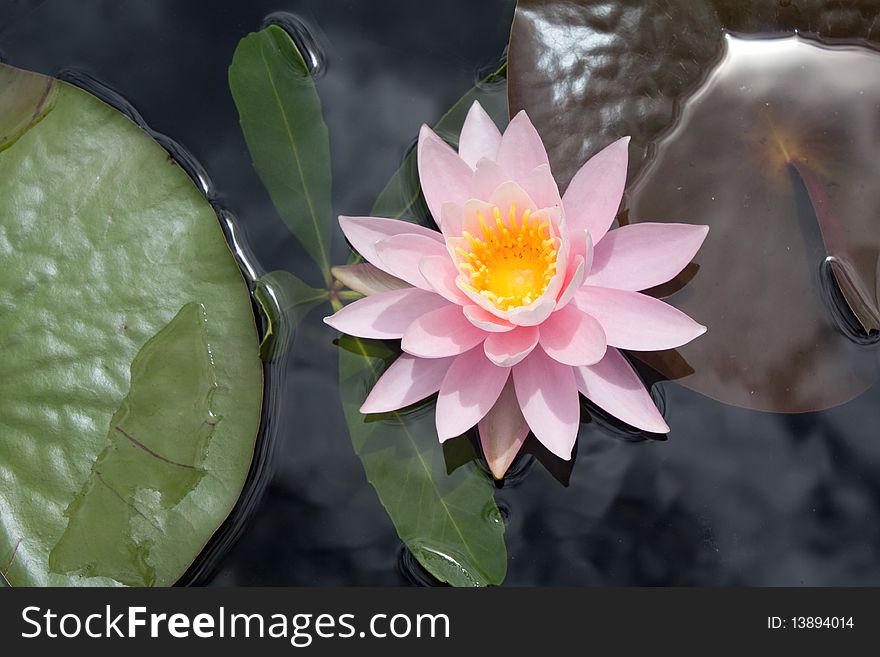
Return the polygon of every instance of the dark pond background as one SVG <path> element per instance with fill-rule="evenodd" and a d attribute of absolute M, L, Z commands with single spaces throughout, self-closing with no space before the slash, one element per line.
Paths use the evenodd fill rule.
<path fill-rule="evenodd" d="M 781 415 L 748 411 L 716 402 L 671 383 L 659 385 L 672 431 L 666 442 L 632 442 L 594 422 L 583 427 L 569 483 L 564 487 L 538 462 L 497 493 L 498 500 L 508 513 L 509 585 L 879 585 L 880 576 L 880 385 L 846 405 L 820 413 Z M 314 283 L 319 283 L 305 256 L 279 218 L 251 165 L 225 78 L 237 41 L 274 11 L 290 11 L 308 24 L 326 55 L 326 70 L 317 83 L 331 137 L 336 211 L 365 215 L 425 121 L 433 122 L 502 58 L 515 3 L 502 0 L 448 0 L 444 2 L 305 0 L 238 1 L 3 0 L 0 4 L 0 58 L 10 64 L 51 74 L 72 66 L 102 80 L 134 105 L 152 128 L 183 143 L 213 178 L 218 202 L 232 210 L 261 270 L 287 269 Z M 315 313 L 300 329 L 293 355 L 275 381 L 277 438 L 268 487 L 238 543 L 198 581 L 220 585 L 397 585 L 412 582 L 397 537 L 352 449 L 338 399 L 335 337 Z M 337 262 L 346 257 L 346 246 L 336 243 Z"/>

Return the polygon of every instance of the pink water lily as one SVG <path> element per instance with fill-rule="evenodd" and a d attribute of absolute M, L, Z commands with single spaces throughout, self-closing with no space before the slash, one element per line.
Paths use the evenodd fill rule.
<path fill-rule="evenodd" d="M 670 431 L 645 387 L 619 349 L 655 351 L 682 346 L 707 330 L 669 304 L 639 292 L 670 280 L 688 264 L 706 237 L 709 227 L 667 223 L 638 223 L 609 231 L 620 204 L 626 181 L 628 137 L 613 143 L 583 165 L 561 197 L 542 141 L 524 111 L 516 115 L 502 134 L 476 101 L 464 121 L 457 153 L 425 125 L 418 142 L 418 167 L 423 194 L 441 232 L 399 220 L 375 217 L 340 217 L 341 228 L 354 248 L 370 263 L 336 269 L 338 278 L 366 296 L 324 320 L 344 333 L 365 338 L 400 339 L 403 353 L 382 375 L 360 409 L 364 413 L 388 412 L 407 406 L 438 392 L 436 426 L 440 441 L 451 439 L 477 425 L 485 457 L 495 478 L 502 478 L 530 431 L 555 455 L 570 460 L 580 419 L 579 392 L 610 414 L 639 429 L 663 434 Z"/>

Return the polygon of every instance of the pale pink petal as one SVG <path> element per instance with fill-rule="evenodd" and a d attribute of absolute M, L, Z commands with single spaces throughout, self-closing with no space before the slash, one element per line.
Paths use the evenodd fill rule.
<path fill-rule="evenodd" d="M 421 235 L 405 234 L 390 237 L 382 240 L 376 244 L 376 252 L 383 266 L 384 270 L 414 286 L 426 290 L 433 290 L 422 274 L 419 268 L 422 259 L 430 257 L 441 257 L 448 258 L 445 244 Z"/>
<path fill-rule="evenodd" d="M 511 207 L 516 207 L 516 219 L 519 221 L 524 210 L 528 209 L 534 214 L 539 208 L 528 194 L 520 185 L 513 181 L 506 181 L 496 188 L 490 196 L 490 204 L 495 207 L 499 208 L 505 221 L 508 219 L 508 212 Z"/>
<path fill-rule="evenodd" d="M 608 146 L 585 163 L 572 179 L 563 197 L 563 204 L 569 231 L 588 229 L 595 244 L 599 244 L 613 222 L 620 205 L 626 181 L 629 137 L 625 137 Z"/>
<path fill-rule="evenodd" d="M 346 306 L 333 315 L 325 318 L 324 322 L 344 333 L 364 338 L 381 339 L 400 339 L 409 325 L 420 316 L 443 307 L 450 305 L 448 301 L 435 293 L 413 288 L 404 289 L 378 293 L 358 300 Z"/>
<path fill-rule="evenodd" d="M 583 284 L 586 274 L 586 266 L 583 255 L 576 255 L 567 272 L 567 279 L 563 285 L 562 292 L 557 302 L 556 309 L 559 310 L 565 307 L 571 300 L 577 290 Z"/>
<path fill-rule="evenodd" d="M 412 355 L 424 358 L 436 358 L 457 355 L 469 350 L 482 342 L 487 334 L 470 323 L 463 315 L 462 307 L 454 304 L 448 304 L 443 307 L 422 315 L 414 320 L 403 333 L 401 346 L 404 351 Z"/>
<path fill-rule="evenodd" d="M 488 361 L 480 348 L 476 348 L 457 357 L 449 369 L 441 385 L 436 408 L 436 428 L 441 442 L 460 435 L 478 423 L 494 405 L 509 376 L 509 369 L 497 367 Z"/>
<path fill-rule="evenodd" d="M 596 247 L 594 262 L 587 281 L 588 285 L 635 291 L 642 290 L 667 282 L 674 277 L 688 265 L 701 246 L 709 230 L 709 226 L 684 224 L 660 223 L 636 223 L 609 232 Z"/>
<path fill-rule="evenodd" d="M 465 305 L 463 311 L 466 318 L 477 327 L 485 331 L 496 333 L 501 333 L 513 330 L 516 326 L 494 315 L 478 305 Z"/>
<path fill-rule="evenodd" d="M 573 262 L 577 256 L 583 257 L 585 264 L 585 273 L 589 273 L 592 268 L 594 260 L 594 243 L 588 230 L 578 230 L 570 233 L 567 241 L 569 245 L 569 262 Z"/>
<path fill-rule="evenodd" d="M 457 203 L 444 203 L 440 209 L 440 224 L 443 228 L 443 235 L 447 237 L 461 237 L 461 225 L 464 209 Z"/>
<path fill-rule="evenodd" d="M 553 313 L 540 327 L 540 345 L 549 356 L 563 364 L 574 366 L 590 365 L 598 362 L 603 358 L 607 347 L 605 333 L 598 321 L 579 310 L 573 304 Z"/>
<path fill-rule="evenodd" d="M 458 236 L 465 231 L 482 240 L 483 234 L 482 226 L 484 222 L 488 226 L 495 225 L 494 206 L 489 202 L 474 198 L 465 202 L 462 213 L 461 218 L 459 235 L 454 235 L 451 231 L 447 233 L 447 248 L 454 259 L 459 257 L 454 250 L 457 245 L 469 251 L 468 241 Z"/>
<path fill-rule="evenodd" d="M 338 265 L 329 269 L 334 278 L 350 290 L 362 293 L 365 297 L 382 292 L 388 292 L 392 290 L 401 290 L 411 286 L 405 281 L 386 273 L 368 262 L 363 262 L 356 265 Z"/>
<path fill-rule="evenodd" d="M 624 349 L 647 351 L 662 350 L 678 347 L 689 342 L 705 332 L 706 328 L 672 306 L 652 297 L 636 292 L 587 286 L 583 286 L 576 292 L 573 303 L 580 309 L 598 320 L 605 332 L 608 345 Z"/>
<path fill-rule="evenodd" d="M 641 380 L 627 360 L 617 349 L 609 348 L 604 358 L 597 364 L 576 368 L 575 379 L 580 392 L 598 406 L 617 418 L 636 428 L 655 433 L 669 433 L 669 428 L 656 407 L 650 395 Z"/>
<path fill-rule="evenodd" d="M 361 413 L 377 413 L 393 411 L 418 402 L 439 390 L 443 379 L 455 358 L 431 359 L 421 359 L 403 353 L 387 369 L 374 386 L 360 409 Z"/>
<path fill-rule="evenodd" d="M 549 165 L 545 164 L 536 168 L 529 173 L 522 182 L 522 186 L 535 203 L 538 208 L 553 207 L 562 207 L 562 203 L 559 192 L 557 183 L 553 177 Z"/>
<path fill-rule="evenodd" d="M 520 112 L 510 122 L 503 135 L 496 159 L 500 166 L 515 180 L 520 181 L 524 180 L 533 169 L 544 164 L 550 164 L 543 142 L 524 110 Z"/>
<path fill-rule="evenodd" d="M 438 232 L 409 222 L 393 219 L 374 217 L 356 217 L 340 216 L 339 221 L 341 229 L 352 246 L 363 258 L 384 271 L 391 273 L 387 270 L 376 252 L 376 244 L 383 239 L 400 234 L 417 234 L 438 241 L 443 242 L 443 236 Z"/>
<path fill-rule="evenodd" d="M 477 162 L 475 172 L 472 180 L 471 197 L 488 201 L 495 190 L 502 184 L 511 178 L 494 160 L 483 158 Z"/>
<path fill-rule="evenodd" d="M 458 272 L 453 261 L 449 256 L 445 254 L 441 256 L 423 258 L 419 266 L 421 274 L 434 291 L 450 301 L 459 305 L 469 304 L 470 300 L 456 284 Z"/>
<path fill-rule="evenodd" d="M 547 319 L 553 311 L 556 305 L 555 299 L 549 293 L 545 292 L 544 296 L 533 302 L 528 306 L 514 308 L 506 312 L 506 319 L 516 325 L 525 327 L 538 325 Z M 560 285 L 555 285 L 557 291 Z M 560 273 L 556 277 L 561 278 Z M 548 285 L 548 291 L 551 289 Z"/>
<path fill-rule="evenodd" d="M 508 379 L 498 399 L 493 407 L 478 424 L 478 429 L 484 457 L 494 478 L 501 480 L 519 452 L 529 432 L 529 427 L 519 407 L 512 380 Z"/>
<path fill-rule="evenodd" d="M 500 333 L 491 333 L 486 339 L 484 345 L 485 355 L 495 364 L 502 367 L 511 367 L 525 359 L 538 343 L 539 337 L 539 331 L 537 327 L 518 327 L 510 332 Z"/>
<path fill-rule="evenodd" d="M 427 126 L 423 125 L 420 133 L 418 147 L 418 164 L 420 184 L 430 212 L 442 229 L 442 205 L 447 202 L 462 204 L 468 199 L 473 172 L 470 166 L 461 159 L 456 152 Z"/>
<path fill-rule="evenodd" d="M 565 460 L 569 460 L 576 440 L 579 427 L 580 408 L 577 388 L 575 382 L 573 368 L 559 363 L 551 358 L 538 347 L 526 359 L 513 368 L 513 379 L 518 400 L 525 418 L 533 433 L 552 453 Z"/>
<path fill-rule="evenodd" d="M 501 134 L 496 125 L 482 107 L 478 101 L 474 101 L 466 117 L 460 133 L 459 146 L 459 156 L 473 169 L 481 158 L 495 159 L 501 140 Z"/>

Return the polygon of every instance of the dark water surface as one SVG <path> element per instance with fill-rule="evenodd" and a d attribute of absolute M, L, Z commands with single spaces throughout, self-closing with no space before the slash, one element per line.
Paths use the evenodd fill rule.
<path fill-rule="evenodd" d="M 636 442 L 596 421 L 583 426 L 568 486 L 563 486 L 542 464 L 527 458 L 523 473 L 505 484 L 496 497 L 508 516 L 509 584 L 630 585 L 880 585 L 880 386 L 876 385 L 849 403 L 821 412 L 785 416 L 728 406 L 670 382 L 659 386 L 672 432 L 666 442 Z M 219 202 L 230 209 L 261 270 L 287 269 L 316 284 L 320 281 L 276 212 L 251 165 L 225 78 L 237 41 L 274 11 L 292 11 L 311 27 L 327 65 L 317 84 L 330 132 L 335 210 L 349 214 L 366 214 L 423 123 L 434 121 L 471 87 L 479 72 L 499 61 L 507 41 L 514 3 L 500 0 L 422 2 L 396 1 L 137 2 L 45 0 L 0 2 L 0 55 L 10 64 L 51 74 L 69 66 L 82 70 L 108 84 L 134 105 L 151 126 L 184 144 L 212 177 Z M 339 403 L 336 337 L 314 314 L 302 327 L 276 392 L 278 433 L 271 480 L 240 541 L 201 581 L 224 585 L 394 585 L 414 581 L 395 533 L 353 451 Z M 336 262 L 347 257 L 342 240 L 336 243 Z M 877 365 L 876 349 L 864 352 Z"/>

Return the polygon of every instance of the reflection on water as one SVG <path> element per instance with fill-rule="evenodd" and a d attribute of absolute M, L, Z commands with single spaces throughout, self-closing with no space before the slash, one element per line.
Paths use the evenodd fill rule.
<path fill-rule="evenodd" d="M 577 456 L 564 485 L 531 455 L 522 458 L 495 497 L 505 519 L 509 584 L 698 584 L 719 585 L 880 584 L 880 527 L 870 520 L 880 515 L 880 446 L 875 435 L 880 419 L 880 389 L 876 385 L 849 403 L 823 412 L 789 416 L 757 412 L 718 403 L 676 384 L 661 383 L 666 417 L 673 429 L 668 441 L 632 442 L 595 419 L 582 427 Z M 226 70 L 237 40 L 275 10 L 291 11 L 324 31 L 327 65 L 318 85 L 331 135 L 336 210 L 366 214 L 424 121 L 433 122 L 473 84 L 475 71 L 496 60 L 506 44 L 512 1 L 413 3 L 405 0 L 359 3 L 312 1 L 227 3 L 220 11 L 211 2 L 46 1 L 23 19 L 0 28 L 0 49 L 11 64 L 51 72 L 72 64 L 108 82 L 141 111 L 151 125 L 187 145 L 215 180 L 217 200 L 237 215 L 241 250 L 249 246 L 264 270 L 288 269 L 316 285 L 311 263 L 278 217 L 252 168 L 226 82 Z M 317 311 L 301 325 L 287 364 L 270 370 L 269 388 L 278 395 L 272 421 L 279 435 L 274 455 L 264 455 L 266 491 L 238 543 L 220 562 L 208 560 L 189 575 L 196 581 L 227 585 L 310 584 L 314 585 L 430 583 L 412 574 L 394 530 L 354 452 L 339 402 L 337 350 Z M 345 261 L 346 247 L 339 240 L 335 262 Z M 634 213 L 639 219 L 657 218 L 656 214 Z M 699 223 L 704 217 L 679 217 Z"/>
<path fill-rule="evenodd" d="M 724 56 L 700 89 L 684 105 L 675 128 L 659 142 L 653 160 L 627 194 L 629 215 L 640 220 L 662 219 L 710 224 L 710 236 L 694 261 L 701 267 L 692 281 L 671 299 L 677 306 L 711 328 L 706 337 L 677 351 L 694 371 L 678 379 L 680 383 L 728 403 L 764 410 L 798 412 L 825 408 L 846 402 L 865 391 L 878 377 L 875 351 L 841 334 L 822 294 L 821 265 L 829 255 L 843 294 L 855 309 L 860 298 L 866 322 L 876 297 L 875 279 L 880 248 L 880 192 L 874 182 L 880 175 L 877 146 L 880 141 L 880 85 L 880 53 L 865 48 L 820 46 L 797 37 L 758 40 L 727 37 Z"/>

